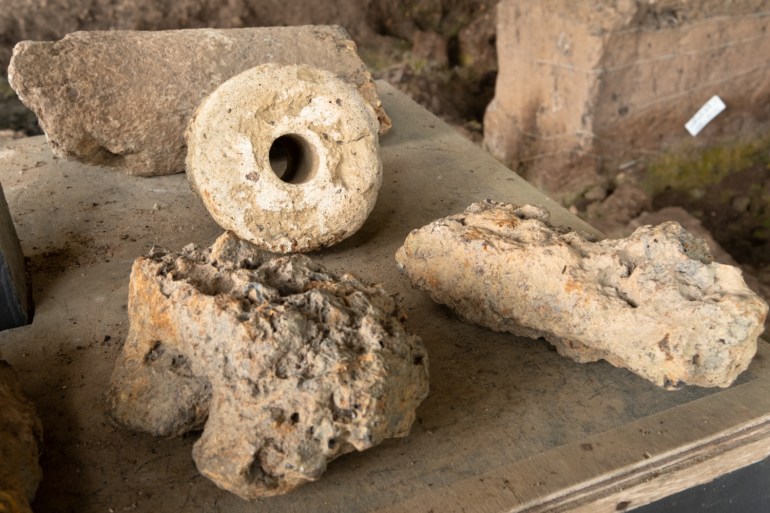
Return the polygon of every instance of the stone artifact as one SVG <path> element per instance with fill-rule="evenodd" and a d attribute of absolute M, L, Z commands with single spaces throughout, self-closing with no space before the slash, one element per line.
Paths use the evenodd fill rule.
<path fill-rule="evenodd" d="M 33 499 L 42 475 L 38 461 L 42 446 L 42 425 L 36 414 L 33 404 L 24 397 L 12 369 L 5 361 L 0 360 L 0 513 L 32 513 L 29 504 Z"/>
<path fill-rule="evenodd" d="M 714 263 L 704 242 L 673 222 L 638 228 L 629 238 L 591 242 L 578 234 L 550 226 L 548 212 L 540 206 L 520 206 L 488 202 L 472 204 L 464 213 L 443 218 L 411 233 L 396 255 L 399 266 L 414 285 L 428 291 L 435 301 L 451 306 L 461 318 L 497 330 L 534 338 L 543 337 L 557 347 L 559 353 L 582 363 L 603 359 L 616 366 L 626 368 L 658 385 L 672 389 L 684 384 L 727 387 L 750 364 L 769 307 L 746 286 L 738 268 Z"/>
<path fill-rule="evenodd" d="M 37 114 L 55 155 L 94 164 L 124 168 L 128 173 L 145 176 L 183 172 L 185 153 L 184 130 L 194 110 L 207 95 L 228 78 L 263 63 L 297 64 L 304 63 L 325 69 L 355 85 L 377 113 L 381 130 L 386 131 L 391 124 L 383 110 L 370 74 L 357 54 L 355 45 L 340 26 L 301 26 L 218 30 L 204 29 L 149 32 L 132 31 L 84 32 L 73 33 L 56 42 L 22 42 L 17 45 L 9 68 L 9 81 L 24 103 Z"/>
<path fill-rule="evenodd" d="M 188 147 L 187 174 L 209 212 L 222 227 L 267 250 L 280 253 L 308 251 L 337 243 L 359 229 L 374 206 L 381 183 L 381 164 L 378 151 L 377 119 L 373 110 L 354 87 L 327 71 L 306 66 L 286 66 L 266 64 L 244 72 L 222 84 L 201 105 L 194 115 L 186 135 Z"/>
<path fill-rule="evenodd" d="M 111 415 L 122 425 L 165 437 L 205 427 L 201 438 L 194 444 L 193 457 L 200 472 L 222 487 L 246 499 L 285 493 L 305 482 L 319 479 L 329 461 L 347 452 L 367 449 L 390 437 L 406 436 L 415 417 L 415 410 L 428 393 L 427 354 L 419 338 L 405 331 L 393 298 L 379 286 L 366 286 L 351 275 L 335 276 L 303 255 L 274 257 L 226 232 L 208 250 L 189 245 L 180 254 L 154 250 L 150 257 L 137 259 L 132 270 L 129 293 L 130 330 L 124 349 L 115 366 L 108 395 Z"/>

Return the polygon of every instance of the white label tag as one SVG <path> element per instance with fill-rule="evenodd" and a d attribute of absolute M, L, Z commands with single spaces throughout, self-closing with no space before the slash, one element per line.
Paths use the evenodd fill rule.
<path fill-rule="evenodd" d="M 718 95 L 715 95 L 705 103 L 691 119 L 685 125 L 686 130 L 694 137 L 718 115 L 727 107 Z"/>

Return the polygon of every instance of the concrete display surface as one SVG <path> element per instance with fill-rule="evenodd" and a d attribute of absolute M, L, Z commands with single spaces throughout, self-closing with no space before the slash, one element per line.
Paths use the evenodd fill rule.
<path fill-rule="evenodd" d="M 0 176 L 32 274 L 37 311 L 33 325 L 0 333 L 0 353 L 14 367 L 27 396 L 34 401 L 45 428 L 44 475 L 33 506 L 34 511 L 123 512 L 352 512 L 557 511 L 613 512 L 633 508 L 770 455 L 770 350 L 762 340 L 757 357 L 732 388 L 714 391 L 688 387 L 672 393 L 605 363 L 577 364 L 560 356 L 548 345 L 462 323 L 400 276 L 393 256 L 410 231 L 487 198 L 514 203 L 542 203 L 551 210 L 553 222 L 591 230 L 430 114 L 390 87 L 380 84 L 380 92 L 395 127 L 382 139 L 383 185 L 374 211 L 358 233 L 334 247 L 312 255 L 334 273 L 351 272 L 399 294 L 408 329 L 423 339 L 430 359 L 431 391 L 417 411 L 417 420 L 408 438 L 388 441 L 366 452 L 348 454 L 332 461 L 322 479 L 282 496 L 250 503 L 219 489 L 198 473 L 190 454 L 198 435 L 168 439 L 127 432 L 108 423 L 104 394 L 114 362 L 127 335 L 128 280 L 132 262 L 155 245 L 178 248 L 192 242 L 207 246 L 221 234 L 182 175 L 141 178 L 52 158 L 43 137 L 17 141 L 0 149 Z"/>

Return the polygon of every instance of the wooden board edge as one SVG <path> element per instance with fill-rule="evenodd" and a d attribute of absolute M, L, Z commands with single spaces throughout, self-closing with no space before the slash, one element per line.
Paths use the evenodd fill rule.
<path fill-rule="evenodd" d="M 509 512 L 512 513 L 595 513 L 629 511 L 692 487 L 707 483 L 721 476 L 762 460 L 770 455 L 770 418 L 759 423 L 745 427 L 741 430 L 723 433 L 683 452 L 675 451 L 647 460 L 642 465 L 634 465 L 595 481 L 584 483 L 578 488 L 573 488 L 536 504 L 524 505 Z"/>

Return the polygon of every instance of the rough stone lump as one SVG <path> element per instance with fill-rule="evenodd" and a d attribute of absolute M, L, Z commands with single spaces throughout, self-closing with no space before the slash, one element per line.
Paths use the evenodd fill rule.
<path fill-rule="evenodd" d="M 75 159 L 88 163 L 121 168 L 132 174 L 146 176 L 183 172 L 186 149 L 183 133 L 193 112 L 205 97 L 223 82 L 243 71 L 264 63 L 306 64 L 325 69 L 354 84 L 375 110 L 383 133 L 391 126 L 383 109 L 370 74 L 356 52 L 356 45 L 340 26 L 301 26 L 233 29 L 204 29 L 157 31 L 101 31 L 73 33 L 56 42 L 23 41 L 16 45 L 8 72 L 10 83 L 24 103 L 35 112 L 56 156 Z"/>
<path fill-rule="evenodd" d="M 543 337 L 557 347 L 559 353 L 582 363 L 603 359 L 616 366 L 625 368 L 661 386 L 672 389 L 683 384 L 726 387 L 746 368 L 755 354 L 768 306 L 746 286 L 739 269 L 713 262 L 705 243 L 672 222 L 640 227 L 629 238 L 591 242 L 578 234 L 550 226 L 548 212 L 539 206 L 518 206 L 489 202 L 472 204 L 464 213 L 443 218 L 411 233 L 395 256 L 401 269 L 416 287 L 427 290 L 434 299 L 453 308 L 461 318 L 497 330 L 534 338 Z"/>
<path fill-rule="evenodd" d="M 0 513 L 32 513 L 29 504 L 33 499 L 42 476 L 42 472 L 38 462 L 42 446 L 42 426 L 32 403 L 22 395 L 21 388 L 11 367 L 4 361 L 0 359 Z"/>
<path fill-rule="evenodd" d="M 204 427 L 202 437 L 194 444 L 193 457 L 199 470 L 219 486 L 247 499 L 284 493 L 305 482 L 318 479 L 331 459 L 351 451 L 367 449 L 390 437 L 406 436 L 415 418 L 415 410 L 428 393 L 427 354 L 419 338 L 406 332 L 393 299 L 381 286 L 366 286 L 351 275 L 335 276 L 303 255 L 274 257 L 226 232 L 207 250 L 188 245 L 180 254 L 158 250 L 134 263 L 129 288 L 129 335 L 116 365 L 107 397 L 111 414 L 121 425 L 163 436 L 176 435 Z"/>

